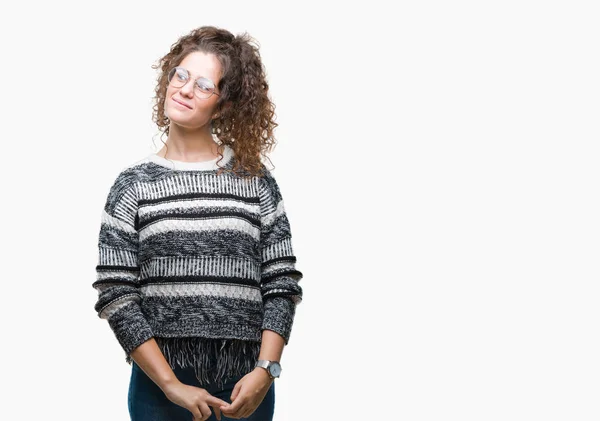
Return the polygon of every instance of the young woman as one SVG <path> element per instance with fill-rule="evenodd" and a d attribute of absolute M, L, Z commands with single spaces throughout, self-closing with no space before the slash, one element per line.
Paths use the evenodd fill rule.
<path fill-rule="evenodd" d="M 95 307 L 99 317 L 107 320 L 132 366 L 128 400 L 131 420 L 155 421 L 234 419 L 272 421 L 275 398 L 274 379 L 280 375 L 282 350 L 289 340 L 296 307 L 302 301 L 301 272 L 296 269 L 290 227 L 277 181 L 260 159 L 274 146 L 274 106 L 269 97 L 265 73 L 257 48 L 247 34 L 235 36 L 217 27 L 201 27 L 180 38 L 154 68 L 159 70 L 153 119 L 167 138 L 162 149 L 122 169 L 109 191 L 103 213 L 99 237 L 99 257 L 95 287 L 99 294 Z"/>

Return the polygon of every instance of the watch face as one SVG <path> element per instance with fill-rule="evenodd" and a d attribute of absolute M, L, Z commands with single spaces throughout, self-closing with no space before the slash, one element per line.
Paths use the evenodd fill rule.
<path fill-rule="evenodd" d="M 281 367 L 279 363 L 275 362 L 274 363 L 270 365 L 269 369 L 273 377 L 277 377 L 280 375 L 281 371 Z"/>

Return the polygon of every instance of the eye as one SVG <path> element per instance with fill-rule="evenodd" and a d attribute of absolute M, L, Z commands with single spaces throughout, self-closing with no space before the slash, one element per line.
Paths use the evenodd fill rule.
<path fill-rule="evenodd" d="M 176 71 L 176 76 L 178 80 L 183 81 L 187 80 L 189 76 L 186 70 L 182 68 L 177 68 Z"/>
<path fill-rule="evenodd" d="M 214 89 L 214 85 L 207 79 L 203 78 L 199 78 L 196 84 L 199 89 L 204 93 L 208 93 L 212 91 Z"/>

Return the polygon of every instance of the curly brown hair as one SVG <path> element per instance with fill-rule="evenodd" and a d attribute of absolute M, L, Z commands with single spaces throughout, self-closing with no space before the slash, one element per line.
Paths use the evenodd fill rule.
<path fill-rule="evenodd" d="M 265 70 L 260 57 L 258 42 L 245 32 L 237 36 L 226 30 L 213 26 L 202 26 L 179 38 L 171 47 L 169 52 L 151 67 L 160 70 L 155 91 L 153 111 L 153 120 L 164 135 L 169 135 L 169 121 L 164 112 L 164 106 L 168 83 L 168 71 L 180 64 L 188 54 L 197 51 L 214 54 L 220 63 L 222 72 L 218 87 L 220 94 L 216 106 L 217 118 L 212 120 L 212 132 L 220 141 L 218 149 L 221 157 L 219 161 L 223 158 L 223 145 L 229 145 L 234 151 L 236 160 L 232 169 L 235 174 L 248 176 L 262 175 L 261 155 L 265 157 L 277 142 L 272 133 L 278 125 L 274 120 L 276 107 L 269 97 Z M 219 173 L 225 170 L 221 167 Z"/>

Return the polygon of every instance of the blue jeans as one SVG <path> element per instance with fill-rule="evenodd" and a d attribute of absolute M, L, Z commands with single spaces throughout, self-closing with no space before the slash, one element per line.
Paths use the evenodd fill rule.
<path fill-rule="evenodd" d="M 193 417 L 190 411 L 170 401 L 163 392 L 133 360 L 128 396 L 128 407 L 130 415 L 132 421 L 192 421 Z M 275 394 L 274 381 L 271 386 L 262 402 L 249 417 L 239 419 L 250 421 L 273 421 Z M 221 390 L 215 385 L 204 388 L 211 394 L 231 404 L 230 396 L 236 383 L 241 377 L 228 379 Z M 184 384 L 201 387 L 194 373 L 192 368 L 175 368 L 174 372 L 177 378 Z M 213 407 L 209 406 L 212 413 L 207 421 L 217 421 Z M 221 414 L 221 421 L 235 420 Z"/>

